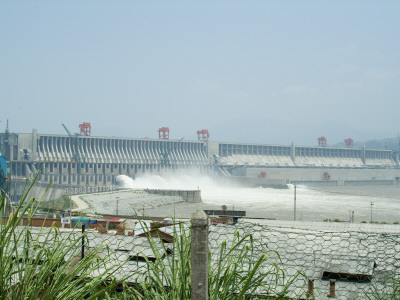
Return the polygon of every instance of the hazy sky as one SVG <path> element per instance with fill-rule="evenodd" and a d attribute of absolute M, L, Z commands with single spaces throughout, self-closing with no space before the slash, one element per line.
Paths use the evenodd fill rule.
<path fill-rule="evenodd" d="M 197 139 L 196 131 L 203 128 L 208 129 L 213 140 L 239 142 L 316 145 L 318 136 L 326 136 L 331 145 L 349 137 L 357 141 L 373 138 L 396 137 L 400 129 L 400 1 L 118 1 L 12 1 L 3 0 L 0 4 L 0 130 L 4 131 L 7 117 L 12 132 L 29 132 L 36 127 L 39 133 L 66 133 L 60 123 L 65 123 L 73 133 L 78 131 L 78 123 L 92 122 L 92 136 L 144 137 L 157 138 L 157 128 L 169 126 L 171 138 Z"/>

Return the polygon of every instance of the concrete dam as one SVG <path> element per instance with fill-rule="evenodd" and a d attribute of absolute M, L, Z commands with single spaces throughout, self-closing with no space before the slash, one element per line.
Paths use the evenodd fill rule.
<path fill-rule="evenodd" d="M 195 170 L 201 173 L 245 182 L 249 184 L 283 184 L 297 182 L 311 182 L 329 184 L 348 184 L 352 181 L 390 183 L 398 183 L 400 178 L 399 153 L 391 150 L 371 149 L 339 148 L 323 146 L 273 145 L 263 144 L 223 143 L 207 140 L 194 141 L 161 139 L 82 136 L 74 136 L 51 134 L 39 134 L 34 128 L 31 133 L 0 133 L 0 152 L 7 160 L 9 172 L 8 176 L 15 182 L 34 177 L 40 171 L 38 179 L 41 183 L 51 183 L 62 188 L 77 188 L 98 187 L 107 189 L 115 184 L 116 175 L 125 175 L 133 177 L 146 173 L 160 174 L 176 170 Z"/>

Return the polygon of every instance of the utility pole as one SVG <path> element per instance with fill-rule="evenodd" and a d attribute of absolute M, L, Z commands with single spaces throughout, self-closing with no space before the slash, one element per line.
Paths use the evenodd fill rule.
<path fill-rule="evenodd" d="M 370 202 L 371 208 L 371 213 L 370 211 L 371 219 L 370 217 L 371 221 L 370 221 L 372 224 L 373 220 L 372 214 L 372 210 L 374 203 L 375 202 Z"/>
<path fill-rule="evenodd" d="M 118 211 L 119 197 L 116 197 L 116 215 L 120 214 L 119 213 Z"/>
<path fill-rule="evenodd" d="M 295 184 L 294 189 L 294 221 L 296 221 L 296 191 L 297 187 Z"/>

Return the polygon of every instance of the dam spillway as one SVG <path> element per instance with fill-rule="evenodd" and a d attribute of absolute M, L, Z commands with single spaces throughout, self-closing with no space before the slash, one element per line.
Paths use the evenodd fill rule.
<path fill-rule="evenodd" d="M 7 158 L 11 177 L 16 180 L 32 177 L 40 170 L 39 181 L 43 183 L 52 183 L 61 187 L 69 186 L 88 187 L 113 185 L 117 175 L 126 175 L 132 177 L 145 173 L 161 173 L 169 171 L 193 169 L 203 174 L 216 174 L 220 176 L 249 177 L 280 183 L 287 183 L 293 181 L 363 180 L 399 180 L 400 174 L 398 152 L 390 150 L 358 148 L 360 149 L 347 148 L 311 146 L 230 143 L 222 143 L 209 140 L 202 141 L 174 140 L 140 138 L 128 138 L 60 135 L 56 134 L 39 134 L 35 129 L 30 133 L 0 133 L 0 153 Z"/>
<path fill-rule="evenodd" d="M 156 165 L 161 164 L 164 158 L 165 164 L 182 165 L 200 165 L 207 162 L 207 157 L 204 143 L 200 142 L 165 140 L 135 139 L 95 137 L 79 137 L 78 155 L 82 158 L 82 163 L 99 163 L 118 164 L 131 163 L 141 165 Z M 39 135 L 37 141 L 37 148 L 35 153 L 31 150 L 33 155 L 40 161 L 46 160 L 50 162 L 53 161 L 71 161 L 73 158 L 73 152 L 70 137 L 66 136 L 44 135 Z"/>

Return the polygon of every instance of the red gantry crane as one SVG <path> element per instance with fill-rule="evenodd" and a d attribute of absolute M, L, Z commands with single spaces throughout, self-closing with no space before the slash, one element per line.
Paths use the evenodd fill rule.
<path fill-rule="evenodd" d="M 169 128 L 167 127 L 160 127 L 158 131 L 159 135 L 159 139 L 168 140 L 169 140 Z"/>
<path fill-rule="evenodd" d="M 89 122 L 84 122 L 81 124 L 79 124 L 80 131 L 80 135 L 83 136 L 91 136 L 91 123 Z"/>
<path fill-rule="evenodd" d="M 206 129 L 202 129 L 197 131 L 198 136 L 198 140 L 200 140 L 207 141 L 210 136 L 209 133 L 210 132 Z"/>
<path fill-rule="evenodd" d="M 346 148 L 353 148 L 353 140 L 352 138 L 348 138 L 343 141 L 346 143 Z"/>
<path fill-rule="evenodd" d="M 318 141 L 318 145 L 322 147 L 326 147 L 327 141 L 326 137 L 322 136 L 317 139 Z"/>

